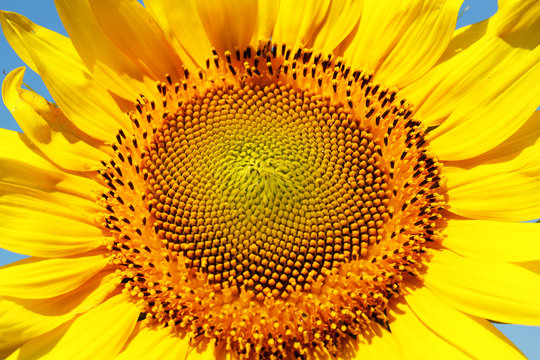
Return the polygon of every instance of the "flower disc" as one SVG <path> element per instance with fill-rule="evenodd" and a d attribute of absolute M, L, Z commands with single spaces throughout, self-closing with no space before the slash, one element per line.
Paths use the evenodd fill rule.
<path fill-rule="evenodd" d="M 427 151 L 423 128 L 412 118 L 413 110 L 391 90 L 373 82 L 370 75 L 348 67 L 340 59 L 268 43 L 257 48 L 214 55 L 207 63 L 207 70 L 194 75 L 185 70 L 183 79 L 170 79 L 156 85 L 163 102 L 156 103 L 141 96 L 131 114 L 133 134 L 119 133 L 113 147 L 117 158 L 105 163 L 100 173 L 111 191 L 103 194 L 104 223 L 115 235 L 110 245 L 127 292 L 144 303 L 145 311 L 139 317 L 151 326 L 169 326 L 179 333 L 188 332 L 233 351 L 240 358 L 292 358 L 316 353 L 333 355 L 351 338 L 370 335 L 370 323 L 386 324 L 386 307 L 392 297 L 399 295 L 402 278 L 421 276 L 421 261 L 428 243 L 437 238 L 437 225 L 445 199 L 440 193 L 439 163 Z"/>

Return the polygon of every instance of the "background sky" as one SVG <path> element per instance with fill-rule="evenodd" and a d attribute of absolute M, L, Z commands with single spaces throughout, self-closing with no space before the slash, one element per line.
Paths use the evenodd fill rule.
<path fill-rule="evenodd" d="M 22 14 L 34 22 L 40 25 L 61 33 L 66 34 L 55 9 L 53 0 L 0 0 L 0 10 L 12 11 Z M 518 346 L 529 359 L 540 359 L 540 327 L 533 327 L 513 325 L 500 325 L 495 325 Z M 456 27 L 460 27 L 486 19 L 495 13 L 497 9 L 497 0 L 465 0 L 462 7 L 462 14 Z M 0 35 L 0 82 L 5 78 L 5 74 L 16 68 L 24 65 L 7 43 L 4 37 Z M 32 70 L 27 69 L 25 76 L 25 82 L 38 93 L 52 100 L 41 80 Z M 20 130 L 10 113 L 2 104 L 0 108 L 0 127 L 15 130 Z M 20 259 L 24 256 L 0 249 L 0 266 Z"/>

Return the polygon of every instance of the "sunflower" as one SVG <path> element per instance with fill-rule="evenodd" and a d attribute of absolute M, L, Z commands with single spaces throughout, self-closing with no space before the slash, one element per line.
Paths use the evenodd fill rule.
<path fill-rule="evenodd" d="M 6 38 L 24 62 L 41 76 L 56 104 L 23 87 L 24 67 L 8 73 L 2 87 L 3 98 L 24 133 L 0 130 L 0 247 L 32 256 L 0 268 L 0 356 L 9 359 L 63 358 L 90 359 L 197 359 L 524 358 L 489 321 L 540 326 L 540 225 L 520 222 L 537 218 L 540 213 L 540 116 L 535 112 L 540 88 L 540 4 L 536 1 L 501 1 L 498 12 L 489 20 L 455 31 L 460 1 L 191 1 L 149 0 L 144 7 L 134 0 L 56 0 L 56 6 L 70 38 L 44 28 L 15 13 L 1 12 L 0 21 Z"/>

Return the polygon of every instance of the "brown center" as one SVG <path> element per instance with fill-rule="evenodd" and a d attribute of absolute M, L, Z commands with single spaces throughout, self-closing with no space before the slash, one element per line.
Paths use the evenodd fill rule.
<path fill-rule="evenodd" d="M 164 245 L 176 256 L 181 252 L 190 267 L 203 271 L 217 291 L 226 286 L 251 293 L 260 301 L 266 296 L 287 297 L 292 291 L 309 290 L 321 275 L 341 263 L 367 255 L 369 245 L 382 241 L 384 232 L 383 223 L 390 218 L 387 207 L 391 195 L 386 182 L 387 176 L 381 170 L 380 148 L 344 107 L 333 107 L 328 99 L 279 84 L 263 86 L 211 89 L 183 104 L 163 121 L 149 150 L 143 153 L 143 164 L 150 174 L 148 181 L 152 190 L 148 198 L 153 205 L 152 215 L 156 218 L 155 226 Z"/>

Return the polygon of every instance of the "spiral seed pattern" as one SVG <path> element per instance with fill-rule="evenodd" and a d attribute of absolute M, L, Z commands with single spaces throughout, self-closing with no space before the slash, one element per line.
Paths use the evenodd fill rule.
<path fill-rule="evenodd" d="M 389 217 L 387 206 L 390 194 L 381 168 L 380 146 L 375 143 L 372 135 L 356 125 L 350 114 L 332 106 L 327 99 L 307 95 L 288 86 L 272 84 L 264 87 L 214 89 L 180 107 L 175 114 L 167 118 L 155 136 L 157 140 L 143 156 L 143 163 L 150 173 L 149 181 L 153 190 L 148 200 L 153 203 L 158 235 L 175 256 L 180 251 L 188 260 L 188 265 L 207 273 L 209 282 L 216 285 L 216 291 L 224 286 L 247 290 L 261 300 L 266 296 L 286 296 L 294 290 L 308 290 L 324 269 L 330 269 L 340 263 L 365 256 L 369 245 L 381 240 L 384 233 L 383 224 Z"/>

